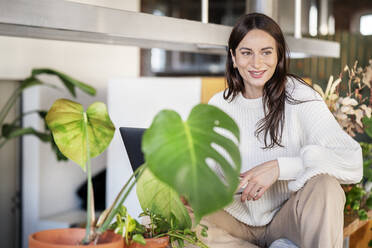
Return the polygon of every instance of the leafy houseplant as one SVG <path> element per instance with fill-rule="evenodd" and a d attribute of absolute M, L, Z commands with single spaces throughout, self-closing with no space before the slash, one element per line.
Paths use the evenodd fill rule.
<path fill-rule="evenodd" d="M 45 131 L 40 131 L 30 127 L 23 128 L 20 123 L 23 116 L 36 113 L 44 120 L 46 114 L 46 110 L 36 110 L 24 113 L 9 123 L 4 123 L 6 117 L 9 112 L 14 106 L 17 100 L 21 95 L 24 90 L 38 85 L 56 88 L 55 86 L 42 81 L 39 77 L 41 75 L 53 75 L 57 77 L 68 90 L 73 97 L 76 97 L 76 88 L 77 88 L 90 95 L 96 95 L 96 90 L 92 87 L 65 74 L 56 70 L 45 68 L 33 69 L 30 76 L 20 82 L 20 85 L 9 98 L 6 103 L 0 111 L 0 126 L 1 130 L 0 141 L 0 149 L 10 140 L 25 135 L 34 135 L 44 142 L 49 142 L 56 154 L 57 160 L 66 160 L 67 158 L 60 152 L 55 144 L 50 131 L 47 126 Z"/>
<path fill-rule="evenodd" d="M 86 171 L 88 185 L 87 189 L 88 193 L 87 206 L 87 219 L 86 234 L 83 243 L 88 244 L 92 238 L 92 227 L 95 219 L 94 215 L 93 192 L 91 173 L 91 166 L 90 162 L 91 158 L 100 155 L 107 147 L 110 143 L 114 134 L 115 128 L 108 115 L 105 104 L 100 102 L 96 102 L 89 106 L 86 112 L 84 112 L 82 105 L 65 99 L 61 99 L 56 101 L 48 112 L 46 119 L 48 126 L 52 130 L 53 136 L 57 145 L 63 154 L 81 166 L 84 171 Z"/>
<path fill-rule="evenodd" d="M 358 66 L 356 61 L 351 69 L 346 65 L 343 71 L 335 81 L 331 75 L 325 92 L 319 85 L 314 84 L 314 89 L 318 91 L 323 98 L 338 122 L 345 131 L 354 138 L 357 133 L 368 135 L 372 139 L 372 120 L 371 116 L 372 92 L 371 88 L 372 78 L 372 60 L 370 60 L 368 65 L 364 68 Z M 372 180 L 372 144 L 364 142 L 359 142 L 362 148 L 364 165 L 363 179 L 360 183 L 353 185 L 347 185 L 343 187 L 345 191 L 346 195 L 345 213 L 349 215 L 357 215 L 362 220 L 368 219 L 367 211 L 372 210 L 372 196 L 371 192 Z"/>
<path fill-rule="evenodd" d="M 150 127 L 144 134 L 141 146 L 145 156 L 145 164 L 139 168 L 140 173 L 137 179 L 137 195 L 145 215 L 150 217 L 150 224 L 147 228 L 153 230 L 147 232 L 132 220 L 133 240 L 141 243 L 146 236 L 150 233 L 156 237 L 169 236 L 172 241 L 177 241 L 179 246 L 183 247 L 183 242 L 186 241 L 200 247 L 206 246 L 199 240 L 194 232 L 190 230 L 192 226 L 191 219 L 179 196 L 183 196 L 190 204 L 195 214 L 195 224 L 198 224 L 202 217 L 220 209 L 230 203 L 237 186 L 240 169 L 240 154 L 237 144 L 239 140 L 239 129 L 233 120 L 221 110 L 213 106 L 200 104 L 193 108 L 187 120 L 183 121 L 176 112 L 168 110 L 161 111 L 154 119 Z M 130 225 L 131 219 L 125 212 L 118 215 L 118 219 L 114 226 L 119 232 Z M 224 176 L 223 180 L 217 175 L 215 169 L 208 164 L 208 158 L 217 161 Z M 228 138 L 216 131 L 217 127 L 226 131 L 234 138 Z M 229 159 L 220 154 L 221 149 L 228 153 Z M 206 230 L 202 228 L 202 235 L 205 235 Z"/>
<path fill-rule="evenodd" d="M 90 158 L 98 155 L 105 150 L 113 137 L 114 127 L 108 115 L 106 107 L 103 103 L 94 103 L 84 112 L 83 107 L 78 103 L 64 99 L 59 99 L 53 104 L 46 117 L 47 124 L 52 132 L 55 142 L 63 154 L 81 166 L 87 173 L 88 188 L 87 221 L 85 236 L 81 242 L 82 244 L 97 243 L 102 235 L 111 225 L 113 219 L 117 216 L 117 227 L 122 228 L 128 241 L 131 237 L 134 241 L 143 241 L 140 236 L 130 235 L 137 227 L 143 230 L 123 209 L 123 202 L 138 181 L 138 195 L 145 214 L 149 215 L 153 222 L 151 227 L 167 229 L 159 235 L 177 239 L 180 246 L 184 240 L 204 247 L 191 230 L 191 219 L 180 200 L 179 196 L 183 196 L 190 204 L 194 211 L 196 225 L 202 217 L 224 207 L 231 202 L 237 186 L 241 160 L 238 146 L 239 138 L 239 129 L 233 120 L 226 114 L 216 107 L 203 104 L 199 104 L 193 108 L 187 120 L 183 121 L 176 112 L 168 110 L 161 111 L 154 119 L 150 127 L 144 134 L 142 145 L 146 163 L 136 170 L 120 191 L 113 204 L 104 211 L 95 224 L 94 217 L 93 194 L 90 170 Z M 208 158 L 218 162 L 224 177 L 220 178 L 207 162 Z M 235 138 L 229 138 L 214 129 L 221 129 L 231 134 Z M 153 197 L 154 191 L 149 192 L 148 187 L 158 190 L 157 197 Z M 221 149 L 227 152 L 229 159 L 220 154 Z"/>

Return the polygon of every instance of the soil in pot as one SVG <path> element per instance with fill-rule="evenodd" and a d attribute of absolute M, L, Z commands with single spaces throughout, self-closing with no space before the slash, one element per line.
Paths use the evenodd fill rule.
<path fill-rule="evenodd" d="M 131 243 L 128 247 L 126 244 L 125 248 L 164 248 L 168 246 L 169 242 L 169 238 L 168 236 L 164 236 L 166 237 L 154 238 L 146 239 L 146 243 L 145 246 L 135 242 Z"/>
<path fill-rule="evenodd" d="M 68 228 L 64 229 L 57 229 L 41 231 L 30 235 L 29 238 L 29 248 L 81 248 L 124 248 L 124 241 L 121 236 L 110 231 L 105 232 L 100 238 L 97 245 L 79 245 L 79 243 L 84 237 L 85 233 L 85 229 L 79 228 Z"/>

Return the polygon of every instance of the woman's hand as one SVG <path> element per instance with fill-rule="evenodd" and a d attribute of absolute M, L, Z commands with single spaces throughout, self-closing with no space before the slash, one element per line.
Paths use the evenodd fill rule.
<path fill-rule="evenodd" d="M 279 176 L 279 166 L 277 160 L 272 160 L 261 164 L 245 172 L 240 174 L 241 180 L 238 188 L 244 188 L 241 197 L 241 201 L 243 202 L 247 200 L 257 200 L 261 198 L 261 197 L 270 186 L 275 183 Z"/>

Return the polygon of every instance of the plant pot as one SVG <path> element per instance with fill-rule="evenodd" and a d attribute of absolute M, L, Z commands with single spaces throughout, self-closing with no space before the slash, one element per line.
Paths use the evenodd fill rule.
<path fill-rule="evenodd" d="M 146 240 L 146 244 L 144 245 L 134 242 L 129 245 L 130 246 L 125 245 L 125 248 L 164 248 L 168 246 L 169 242 L 169 237 L 167 236 L 164 237 L 144 239 Z"/>
<path fill-rule="evenodd" d="M 84 238 L 85 233 L 85 229 L 81 228 L 67 228 L 63 229 L 59 229 L 47 230 L 34 233 L 29 236 L 29 248 L 73 248 L 88 248 L 92 247 L 97 248 L 124 248 L 124 241 L 121 236 L 110 231 L 106 231 L 105 233 L 101 235 L 99 239 L 98 244 L 94 245 L 79 245 L 80 241 Z"/>

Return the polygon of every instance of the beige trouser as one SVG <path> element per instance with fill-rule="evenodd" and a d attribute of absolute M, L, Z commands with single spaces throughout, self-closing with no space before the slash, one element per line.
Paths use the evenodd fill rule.
<path fill-rule="evenodd" d="M 274 241 L 280 238 L 287 238 L 302 248 L 314 248 L 318 247 L 325 248 L 342 247 L 343 237 L 343 212 L 345 200 L 345 194 L 337 180 L 331 176 L 325 175 L 319 175 L 310 179 L 301 190 L 292 194 L 290 198 L 284 204 L 268 225 L 261 227 L 255 227 L 249 226 L 239 221 L 224 211 L 219 211 L 204 218 L 201 223 L 209 225 L 208 238 L 203 240 L 206 244 L 212 248 L 233 247 L 239 248 L 258 247 L 267 247 Z"/>

